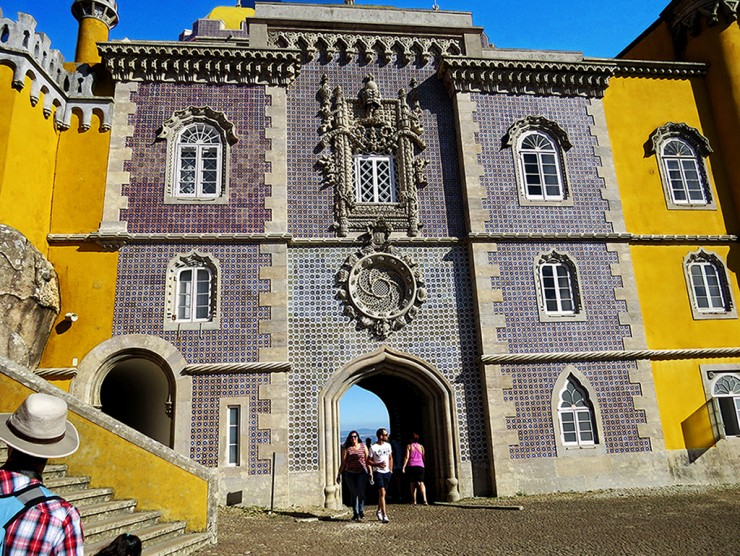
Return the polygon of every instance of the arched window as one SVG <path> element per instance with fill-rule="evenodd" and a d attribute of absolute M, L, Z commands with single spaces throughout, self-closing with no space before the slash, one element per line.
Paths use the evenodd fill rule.
<path fill-rule="evenodd" d="M 592 407 L 585 389 L 571 376 L 567 381 L 565 387 L 560 391 L 558 409 L 561 439 L 564 446 L 589 446 L 597 443 L 596 429 Z"/>
<path fill-rule="evenodd" d="M 219 328 L 219 265 L 217 260 L 209 255 L 193 251 L 187 254 L 177 256 L 169 263 L 167 271 L 167 285 L 164 330 L 211 329 Z"/>
<path fill-rule="evenodd" d="M 222 143 L 220 134 L 213 126 L 203 123 L 195 123 L 185 128 L 179 133 L 177 143 L 177 171 L 176 196 L 184 198 L 214 198 L 219 195 L 220 190 L 222 167 Z"/>
<path fill-rule="evenodd" d="M 167 140 L 166 179 L 164 201 L 168 204 L 198 204 L 202 203 L 227 204 L 228 198 L 230 147 L 237 142 L 232 123 L 227 120 L 224 114 L 206 107 L 192 107 L 178 111 L 161 126 L 157 138 Z"/>
<path fill-rule="evenodd" d="M 523 179 L 524 193 L 528 200 L 559 201 L 564 198 L 564 182 L 560 165 L 558 148 L 554 140 L 544 133 L 539 131 L 535 131 L 524 134 L 519 140 L 518 155 L 521 175 Z"/>
<path fill-rule="evenodd" d="M 736 318 L 737 316 L 723 261 L 715 254 L 700 250 L 690 254 L 684 259 L 684 269 L 692 308 L 692 312 L 695 319 L 729 318 Z"/>
<path fill-rule="evenodd" d="M 569 256 L 553 252 L 538 255 L 535 260 L 535 280 L 541 321 L 570 320 L 585 320 L 585 314 L 583 313 L 575 263 Z"/>
<path fill-rule="evenodd" d="M 679 124 L 671 122 L 655 130 L 648 144 L 648 154 L 655 153 L 658 159 L 660 174 L 668 206 L 673 209 L 714 208 L 705 159 L 712 151 L 707 140 L 695 129 L 685 124 Z"/>
<path fill-rule="evenodd" d="M 385 155 L 355 155 L 354 160 L 356 199 L 359 203 L 397 203 L 397 193 L 396 180 L 393 157 Z"/>
<path fill-rule="evenodd" d="M 718 408 L 725 436 L 740 436 L 740 375 L 734 374 L 722 374 L 715 382 L 713 387 L 712 394 Z"/>

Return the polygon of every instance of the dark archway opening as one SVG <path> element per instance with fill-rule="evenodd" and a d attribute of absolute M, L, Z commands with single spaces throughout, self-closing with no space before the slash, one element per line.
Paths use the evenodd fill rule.
<path fill-rule="evenodd" d="M 116 363 L 108 373 L 102 383 L 100 392 L 101 408 L 103 412 L 168 447 L 172 447 L 172 420 L 171 402 L 173 395 L 168 378 L 163 369 L 152 361 L 142 358 L 133 357 Z"/>

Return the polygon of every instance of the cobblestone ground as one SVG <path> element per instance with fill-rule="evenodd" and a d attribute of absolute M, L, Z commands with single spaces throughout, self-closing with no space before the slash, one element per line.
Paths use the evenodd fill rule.
<path fill-rule="evenodd" d="M 350 522 L 351 513 L 306 508 L 276 511 L 271 517 L 262 509 L 232 507 L 220 509 L 219 518 L 219 543 L 196 552 L 199 556 L 270 555 L 328 556 L 342 553 L 402 555 L 439 554 L 449 555 L 476 554 L 541 555 L 561 554 L 576 555 L 740 555 L 740 485 L 717 487 L 677 487 L 643 490 L 621 490 L 464 501 L 463 507 L 440 505 L 423 506 L 389 505 L 389 525 L 374 520 L 375 506 L 367 507 L 367 520 L 359 523 Z M 523 509 L 495 509 L 494 506 L 519 506 Z"/>

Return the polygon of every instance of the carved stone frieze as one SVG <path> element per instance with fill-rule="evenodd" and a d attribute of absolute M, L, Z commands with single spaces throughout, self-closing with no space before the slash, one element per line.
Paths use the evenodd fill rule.
<path fill-rule="evenodd" d="M 372 75 L 365 77 L 365 85 L 356 99 L 346 98 L 340 86 L 331 91 L 327 77 L 323 75 L 318 95 L 322 120 L 319 130 L 321 134 L 320 146 L 329 149 L 330 153 L 321 155 L 318 161 L 326 185 L 335 190 L 335 228 L 339 236 L 346 236 L 349 231 L 361 231 L 378 218 L 382 218 L 395 230 L 405 230 L 409 236 L 416 236 L 421 225 L 418 219 L 418 188 L 426 184 L 423 168 L 429 163 L 415 155 L 427 147 L 421 137 L 423 132 L 422 111 L 417 101 L 412 101 L 413 107 L 409 105 L 406 90 L 400 89 L 396 100 L 383 100 Z M 358 201 L 355 179 L 355 158 L 360 155 L 388 155 L 394 162 L 397 197 L 394 202 L 376 203 L 364 203 Z"/>
<path fill-rule="evenodd" d="M 556 139 L 560 147 L 566 151 L 573 147 L 565 131 L 556 122 L 552 121 L 541 115 L 530 115 L 516 122 L 510 126 L 502 140 L 502 147 L 512 147 L 516 140 L 521 134 L 533 129 L 544 131 Z"/>
<path fill-rule="evenodd" d="M 669 122 L 655 129 L 646 144 L 646 155 L 651 155 L 660 152 L 660 146 L 671 137 L 680 137 L 689 141 L 696 149 L 699 155 L 706 157 L 714 152 L 707 138 L 701 134 L 698 130 L 684 123 Z"/>
<path fill-rule="evenodd" d="M 703 28 L 723 24 L 730 24 L 737 21 L 740 10 L 740 0 L 676 0 L 669 5 L 660 16 L 670 24 L 676 45 L 681 49 L 685 46 L 688 35 L 698 35 Z"/>
<path fill-rule="evenodd" d="M 367 228 L 369 239 L 362 249 L 348 257 L 337 274 L 338 291 L 337 296 L 344 304 L 344 314 L 356 321 L 357 328 L 370 330 L 376 338 L 385 339 L 394 331 L 402 329 L 414 319 L 427 296 L 421 271 L 416 263 L 410 258 L 401 254 L 389 242 L 390 228 L 382 219 Z"/>
<path fill-rule="evenodd" d="M 51 41 L 47 35 L 36 32 L 36 21 L 32 16 L 19 12 L 17 21 L 3 17 L 0 10 L 0 35 L 4 38 L 0 42 L 0 63 L 10 66 L 14 72 L 12 86 L 19 91 L 26 87 L 26 79 L 30 79 L 30 105 L 35 106 L 43 96 L 43 115 L 48 119 L 55 110 L 54 122 L 61 131 L 69 129 L 73 112 L 79 115 L 81 132 L 90 129 L 93 113 L 97 112 L 101 119 L 101 131 L 109 131 L 111 124 L 111 98 L 97 96 L 93 93 L 96 77 L 95 71 L 86 64 L 78 65 L 73 73 L 64 68 L 65 60 L 59 51 L 51 48 Z"/>
<path fill-rule="evenodd" d="M 541 95 L 571 96 L 602 98 L 615 69 L 614 64 L 593 62 L 559 62 L 528 60 L 513 60 L 475 59 L 445 56 L 437 73 L 444 81 L 451 95 L 455 92 L 472 92 Z"/>
<path fill-rule="evenodd" d="M 274 47 L 299 49 L 310 60 L 319 55 L 330 59 L 357 60 L 366 63 L 378 62 L 387 63 L 395 60 L 405 65 L 415 61 L 425 65 L 445 55 L 457 56 L 463 54 L 463 43 L 457 39 L 429 37 L 385 36 L 357 34 L 285 31 L 270 31 L 267 44 Z"/>
<path fill-rule="evenodd" d="M 116 81 L 150 81 L 184 83 L 194 83 L 286 86 L 293 82 L 300 72 L 300 52 L 286 49 L 252 49 L 237 45 L 192 43 L 158 43 L 101 43 L 99 47 L 105 66 Z"/>

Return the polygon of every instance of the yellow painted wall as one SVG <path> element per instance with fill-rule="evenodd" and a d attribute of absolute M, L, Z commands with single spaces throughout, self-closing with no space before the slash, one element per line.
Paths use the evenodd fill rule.
<path fill-rule="evenodd" d="M 68 417 L 80 433 L 81 445 L 77 453 L 61 460 L 68 465 L 70 475 L 91 476 L 91 487 L 114 487 L 116 499 L 135 498 L 139 501 L 138 510 L 159 510 L 163 512 L 163 519 L 169 521 L 186 520 L 190 530 L 204 531 L 208 524 L 208 482 L 201 478 L 135 445 L 79 415 L 71 412 Z M 33 391 L 0 372 L 0 412 L 12 412 Z"/>
<path fill-rule="evenodd" d="M 246 8 L 234 7 L 220 6 L 215 8 L 205 17 L 208 19 L 219 20 L 223 21 L 226 29 L 240 29 L 244 21 L 248 18 L 255 16 L 255 10 L 252 8 Z"/>
<path fill-rule="evenodd" d="M 707 98 L 701 79 L 665 79 L 634 77 L 619 77 L 611 80 L 604 99 L 604 104 L 627 230 L 638 234 L 724 234 L 737 228 L 732 196 L 727 181 L 721 150 L 709 156 L 707 162 L 713 194 L 718 206 L 717 210 L 668 210 L 656 155 L 645 156 L 645 144 L 654 130 L 668 122 L 685 123 L 695 128 L 713 143 L 717 142 Z"/>
<path fill-rule="evenodd" d="M 622 52 L 619 56 L 620 58 L 650 60 L 676 60 L 672 37 L 669 25 L 665 22 L 657 22 L 647 30 Z"/>
<path fill-rule="evenodd" d="M 19 92 L 11 87 L 13 71 L 5 66 L 0 66 L 0 116 L 4 124 L 0 131 L 0 221 L 21 231 L 42 253 L 46 253 L 46 236 L 48 232 L 51 214 L 51 203 L 59 132 L 53 126 L 53 112 L 48 119 L 43 116 L 43 94 L 34 108 L 30 103 L 31 80 L 27 77 L 24 88 Z"/>

